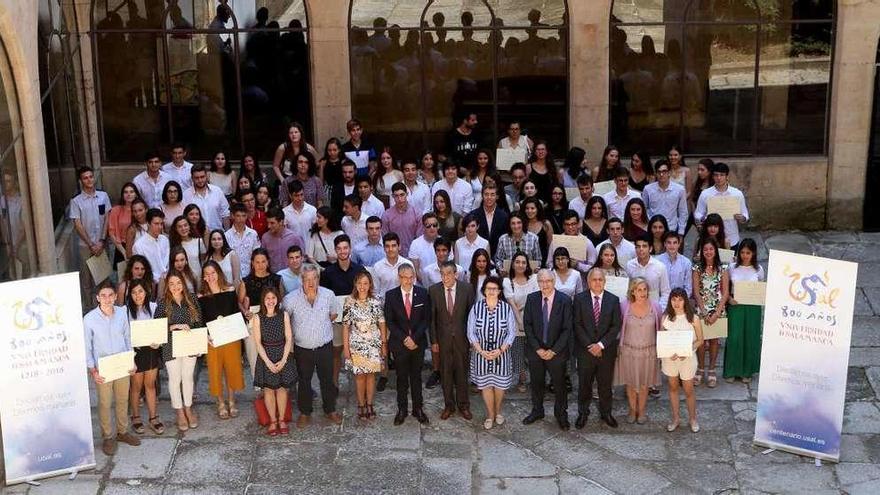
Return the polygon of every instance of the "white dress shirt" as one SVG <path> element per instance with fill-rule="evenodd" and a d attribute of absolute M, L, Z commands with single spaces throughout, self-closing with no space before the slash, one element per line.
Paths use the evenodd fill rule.
<path fill-rule="evenodd" d="M 472 187 L 470 183 L 458 177 L 453 185 L 450 186 L 448 182 L 444 179 L 435 183 L 431 191 L 432 199 L 440 189 L 446 191 L 449 195 L 451 203 L 451 210 L 464 216 L 472 210 L 472 206 L 474 202 L 474 196 Z"/>
<path fill-rule="evenodd" d="M 354 220 L 352 217 L 347 215 L 342 218 L 341 225 L 343 231 L 348 235 L 351 240 L 350 246 L 353 247 L 367 240 L 366 222 L 367 217 L 362 211 L 359 220 Z"/>
<path fill-rule="evenodd" d="M 423 287 L 429 287 L 423 283 L 426 275 L 425 269 L 431 264 L 437 261 L 432 241 L 425 239 L 424 234 L 413 240 L 409 248 L 408 255 L 410 259 L 419 263 L 419 270 L 418 277 L 421 282 Z"/>
<path fill-rule="evenodd" d="M 260 246 L 259 236 L 255 230 L 245 226 L 244 230 L 241 234 L 233 226 L 225 232 L 225 236 L 229 245 L 238 255 L 240 262 L 240 277 L 243 278 L 249 275 L 251 255 L 254 250 Z"/>
<path fill-rule="evenodd" d="M 420 182 L 416 182 L 415 186 L 411 187 L 407 184 L 408 200 L 409 204 L 413 207 L 421 214 L 431 211 L 433 208 L 431 191 L 428 186 Z"/>
<path fill-rule="evenodd" d="M 619 196 L 616 189 L 612 190 L 602 196 L 605 201 L 608 209 L 609 218 L 616 217 L 623 220 L 627 203 L 632 199 L 637 198 L 641 198 L 641 194 L 636 190 L 629 188 L 624 196 Z"/>
<path fill-rule="evenodd" d="M 625 268 L 628 261 L 636 257 L 635 248 L 634 243 L 622 238 L 619 245 L 614 245 L 609 238 L 602 242 L 596 246 L 596 252 L 600 251 L 602 246 L 606 244 L 611 244 L 616 250 L 618 263 L 621 267 Z"/>
<path fill-rule="evenodd" d="M 396 262 L 392 265 L 386 257 L 378 261 L 370 268 L 374 281 L 374 295 L 384 302 L 385 293 L 399 285 L 398 268 L 401 265 L 406 264 L 413 266 L 409 260 L 399 255 Z"/>
<path fill-rule="evenodd" d="M 489 241 L 478 235 L 472 244 L 465 235 L 456 240 L 454 247 L 455 257 L 456 261 L 461 265 L 469 268 L 475 251 L 482 248 L 489 252 L 490 250 Z M 489 254 L 491 263 L 491 251 Z"/>
<path fill-rule="evenodd" d="M 578 215 L 580 220 L 582 220 L 590 215 L 586 211 L 586 204 L 588 203 L 582 200 L 579 193 L 575 198 L 571 199 L 569 203 L 569 209 L 575 211 Z"/>
<path fill-rule="evenodd" d="M 170 253 L 170 244 L 167 236 L 161 234 L 156 238 L 149 234 L 139 236 L 139 238 L 134 242 L 132 249 L 133 254 L 142 255 L 149 261 L 153 274 L 154 282 L 158 283 L 161 278 L 168 269 L 168 264 Z"/>
<path fill-rule="evenodd" d="M 659 214 L 665 218 L 668 224 L 670 231 L 677 231 L 679 234 L 684 235 L 688 217 L 688 208 L 685 188 L 678 184 L 670 182 L 666 189 L 661 188 L 659 182 L 652 182 L 646 186 L 642 193 L 642 197 L 646 205 L 649 218 Z"/>
<path fill-rule="evenodd" d="M 363 216 L 364 214 L 366 219 L 371 216 L 375 216 L 381 219 L 385 212 L 385 208 L 383 202 L 373 195 L 369 196 L 368 200 L 362 202 L 361 211 Z"/>
<path fill-rule="evenodd" d="M 422 283 L 423 287 L 427 288 L 437 283 L 441 282 L 441 270 L 438 262 L 435 262 L 422 269 L 423 275 Z M 464 282 L 466 280 L 466 270 L 457 264 L 456 280 Z"/>
<path fill-rule="evenodd" d="M 101 237 L 106 233 L 105 226 L 112 204 L 107 193 L 101 190 L 97 190 L 90 195 L 83 192 L 72 198 L 69 205 L 69 218 L 72 220 L 79 219 L 91 243 L 94 244 L 105 239 Z M 81 246 L 87 245 L 77 234 L 77 238 Z"/>
<path fill-rule="evenodd" d="M 676 288 L 683 288 L 689 297 L 693 296 L 692 287 L 692 262 L 686 257 L 680 254 L 675 254 L 675 260 L 673 261 L 669 254 L 665 252 L 655 257 L 655 259 L 663 264 L 666 268 L 670 286 L 670 290 Z"/>
<path fill-rule="evenodd" d="M 310 236 L 309 230 L 314 224 L 316 220 L 316 215 L 317 209 L 313 206 L 303 201 L 302 209 L 298 210 L 294 208 L 292 203 L 283 208 L 283 212 L 285 217 L 284 221 L 285 227 L 289 229 L 306 241 Z"/>
<path fill-rule="evenodd" d="M 670 284 L 665 265 L 661 262 L 649 256 L 647 265 L 640 264 L 637 258 L 629 260 L 626 264 L 625 268 L 630 279 L 637 277 L 643 278 L 647 281 L 650 300 L 658 303 L 662 309 L 666 307 L 670 291 Z"/>
<path fill-rule="evenodd" d="M 702 223 L 708 214 L 708 199 L 717 196 L 730 196 L 738 198 L 740 205 L 740 210 L 746 221 L 749 221 L 749 214 L 743 194 L 740 190 L 732 186 L 728 185 L 725 191 L 720 191 L 715 187 L 711 187 L 702 191 L 697 202 L 694 212 L 695 221 Z M 739 243 L 740 239 L 738 222 L 733 218 L 731 219 L 723 219 L 723 223 L 725 228 L 725 234 L 732 247 Z"/>
<path fill-rule="evenodd" d="M 169 162 L 163 165 L 161 169 L 169 178 L 169 180 L 176 180 L 181 186 L 181 188 L 186 189 L 192 187 L 191 171 L 193 164 L 187 161 L 184 161 L 182 167 L 177 167 L 173 162 Z"/>
<path fill-rule="evenodd" d="M 219 188 L 211 184 L 207 184 L 204 192 L 197 192 L 194 187 L 187 188 L 183 194 L 183 201 L 184 205 L 195 204 L 200 208 L 202 216 L 209 230 L 222 229 L 224 220 L 229 218 L 230 214 L 229 204 L 223 191 Z"/>
<path fill-rule="evenodd" d="M 160 208 L 162 204 L 162 193 L 166 184 L 172 180 L 170 176 L 160 169 L 158 177 L 154 180 L 149 176 L 146 170 L 134 177 L 133 182 L 138 190 L 142 198 L 147 204 L 149 208 Z M 181 193 L 183 186 L 181 186 Z"/>

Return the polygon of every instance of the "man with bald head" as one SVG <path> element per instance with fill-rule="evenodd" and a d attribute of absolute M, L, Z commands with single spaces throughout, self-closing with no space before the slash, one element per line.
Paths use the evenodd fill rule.
<path fill-rule="evenodd" d="M 588 272 L 588 290 L 576 295 L 573 302 L 575 343 L 575 354 L 579 378 L 578 391 L 578 415 L 575 425 L 579 430 L 585 426 L 589 413 L 589 406 L 592 395 L 592 387 L 594 380 L 598 382 L 599 410 L 602 419 L 609 427 L 616 428 L 618 424 L 612 415 L 612 385 L 618 338 L 622 323 L 619 297 L 605 290 L 605 274 L 602 269 L 594 268 Z"/>
<path fill-rule="evenodd" d="M 523 323 L 526 339 L 525 354 L 529 369 L 532 393 L 532 412 L 523 420 L 523 424 L 530 424 L 544 417 L 543 405 L 545 384 L 545 375 L 549 372 L 555 392 L 554 414 L 561 429 L 567 431 L 570 427 L 567 412 L 567 390 L 565 385 L 566 363 L 569 357 L 569 348 L 572 331 L 572 314 L 571 299 L 563 293 L 555 290 L 555 273 L 543 268 L 536 274 L 540 290 L 528 295 L 524 308 Z"/>

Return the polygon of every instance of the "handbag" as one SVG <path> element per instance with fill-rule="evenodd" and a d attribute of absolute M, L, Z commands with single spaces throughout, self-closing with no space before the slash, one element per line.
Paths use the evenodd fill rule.
<path fill-rule="evenodd" d="M 254 400 L 254 407 L 257 419 L 260 426 L 268 426 L 270 423 L 270 416 L 264 398 L 262 396 Z M 288 397 L 286 410 L 282 421 L 287 422 L 291 422 L 292 416 L 292 400 Z"/>

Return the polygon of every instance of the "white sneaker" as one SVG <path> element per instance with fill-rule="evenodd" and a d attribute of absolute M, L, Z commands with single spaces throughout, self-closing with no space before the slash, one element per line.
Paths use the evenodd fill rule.
<path fill-rule="evenodd" d="M 499 414 L 497 414 L 494 419 L 495 423 L 496 424 L 500 426 L 504 424 L 505 420 L 505 418 L 503 415 Z"/>

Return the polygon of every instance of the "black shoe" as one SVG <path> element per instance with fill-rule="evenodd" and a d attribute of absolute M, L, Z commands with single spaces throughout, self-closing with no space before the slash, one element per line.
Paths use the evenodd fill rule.
<path fill-rule="evenodd" d="M 412 415 L 416 418 L 419 423 L 424 424 L 428 424 L 429 420 L 427 416 L 424 412 L 423 409 L 419 408 L 414 410 Z"/>
<path fill-rule="evenodd" d="M 583 429 L 585 426 L 587 422 L 589 414 L 582 413 L 578 415 L 576 419 L 575 426 L 578 429 Z"/>
<path fill-rule="evenodd" d="M 539 412 L 533 411 L 525 418 L 521 421 L 524 425 L 528 425 L 533 423 L 544 418 L 545 416 L 543 412 Z"/>
<path fill-rule="evenodd" d="M 380 377 L 377 384 L 376 389 L 379 393 L 385 390 L 387 386 L 388 379 L 385 377 Z"/>
<path fill-rule="evenodd" d="M 660 390 L 656 387 L 649 387 L 649 396 L 653 398 L 659 398 L 660 396 Z"/>
<path fill-rule="evenodd" d="M 394 419 L 394 425 L 397 426 L 401 425 L 404 421 L 407 415 L 407 411 L 400 409 L 397 413 Z"/>
<path fill-rule="evenodd" d="M 618 423 L 614 417 L 610 414 L 606 414 L 608 415 L 601 415 L 601 419 L 610 427 L 612 428 L 616 428 L 618 427 Z"/>
<path fill-rule="evenodd" d="M 425 388 L 430 389 L 435 388 L 440 382 L 440 375 L 438 371 L 434 371 L 428 379 L 425 384 Z"/>
<path fill-rule="evenodd" d="M 570 429 L 570 424 L 567 416 L 562 416 L 564 417 L 557 417 L 557 421 L 559 426 L 561 430 L 566 431 Z"/>

